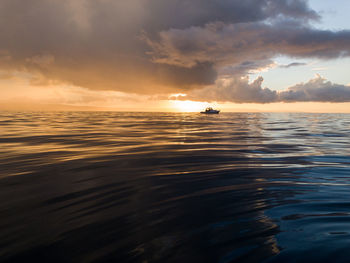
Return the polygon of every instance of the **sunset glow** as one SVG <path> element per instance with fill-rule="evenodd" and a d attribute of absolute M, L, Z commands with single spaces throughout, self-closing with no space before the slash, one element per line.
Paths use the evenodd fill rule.
<path fill-rule="evenodd" d="M 205 109 L 207 107 L 208 103 L 199 102 L 191 101 L 185 101 L 175 100 L 170 102 L 172 108 L 173 106 L 176 111 L 185 112 L 198 112 Z"/>

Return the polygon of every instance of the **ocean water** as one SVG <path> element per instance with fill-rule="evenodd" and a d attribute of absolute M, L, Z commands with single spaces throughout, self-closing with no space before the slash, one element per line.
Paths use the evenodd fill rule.
<path fill-rule="evenodd" d="M 224 113 L 217 116 L 205 116 L 195 113 L 134 113 L 82 112 L 22 113 L 0 112 L 0 262 L 257 262 L 350 262 L 350 114 L 320 114 Z"/>

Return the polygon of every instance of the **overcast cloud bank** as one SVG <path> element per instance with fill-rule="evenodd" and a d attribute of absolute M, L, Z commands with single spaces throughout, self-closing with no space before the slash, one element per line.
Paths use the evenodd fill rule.
<path fill-rule="evenodd" d="M 137 0 L 125 1 L 101 0 L 1 0 L 0 5 L 0 70 L 8 74 L 12 72 L 24 72 L 32 75 L 32 85 L 47 85 L 47 83 L 63 83 L 96 90 L 111 90 L 144 94 L 165 94 L 173 92 L 185 92 L 190 94 L 217 84 L 216 89 L 210 89 L 214 99 L 229 96 L 230 101 L 260 102 L 264 103 L 276 101 L 322 101 L 327 99 L 335 102 L 347 99 L 347 86 L 332 84 L 324 80 L 310 83 L 306 92 L 297 85 L 284 94 L 261 87 L 261 77 L 249 85 L 246 77 L 250 72 L 274 65 L 273 58 L 282 55 L 298 58 L 324 58 L 329 59 L 350 56 L 350 31 L 333 31 L 316 29 L 309 24 L 322 18 L 303 0 L 181 0 L 176 1 L 156 0 Z M 224 76 L 231 79 L 228 84 L 221 81 Z M 311 90 L 310 85 L 317 86 L 317 91 Z M 300 65 L 293 63 L 284 68 Z M 328 97 L 324 92 L 333 92 Z"/>

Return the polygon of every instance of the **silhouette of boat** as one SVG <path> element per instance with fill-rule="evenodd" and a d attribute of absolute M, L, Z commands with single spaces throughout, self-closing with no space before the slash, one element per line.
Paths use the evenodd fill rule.
<path fill-rule="evenodd" d="M 207 107 L 209 108 L 206 108 L 206 110 L 199 113 L 206 114 L 219 114 L 220 110 L 215 110 L 211 107 Z"/>

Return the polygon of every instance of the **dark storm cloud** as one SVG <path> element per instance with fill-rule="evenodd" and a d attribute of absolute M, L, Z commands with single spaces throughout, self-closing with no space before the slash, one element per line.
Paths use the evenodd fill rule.
<path fill-rule="evenodd" d="M 146 28 L 150 31 L 167 29 L 172 28 L 184 29 L 193 26 L 202 26 L 210 22 L 220 21 L 226 23 L 232 23 L 255 22 L 279 16 L 291 17 L 304 20 L 319 19 L 319 15 L 314 11 L 309 8 L 305 1 L 301 0 L 213 0 L 179 0 L 175 1 L 155 0 L 148 0 L 147 2 L 147 19 Z"/>
<path fill-rule="evenodd" d="M 134 0 L 126 1 L 102 0 L 0 0 L 0 70 L 27 72 L 34 75 L 32 83 L 54 83 L 63 82 L 93 89 L 107 89 L 138 93 L 162 93 L 195 89 L 214 84 L 219 74 L 236 76 L 240 76 L 273 64 L 272 58 L 278 54 L 302 57 L 319 57 L 332 58 L 349 54 L 349 31 L 336 32 L 315 30 L 309 26 L 309 21 L 319 19 L 318 14 L 309 8 L 305 0 L 182 0 L 173 1 L 161 0 Z"/>
<path fill-rule="evenodd" d="M 306 83 L 301 83 L 281 91 L 276 91 L 261 87 L 263 83 L 263 79 L 261 76 L 251 83 L 249 83 L 249 78 L 232 78 L 219 80 L 216 84 L 216 88 L 205 88 L 201 90 L 194 90 L 186 96 L 177 97 L 178 99 L 189 100 L 209 101 L 243 103 L 262 103 L 285 102 L 350 102 L 350 86 L 335 84 L 319 76 Z"/>
<path fill-rule="evenodd" d="M 224 66 L 229 65 L 239 65 L 246 61 L 266 61 L 279 54 L 287 55 L 295 57 L 334 58 L 350 55 L 350 31 L 343 31 L 335 32 L 327 30 L 318 30 L 304 26 L 295 21 L 286 20 L 270 23 L 254 23 L 224 24 L 219 22 L 207 24 L 203 27 L 192 27 L 185 29 L 171 29 L 160 33 L 160 41 L 153 41 L 149 40 L 149 44 L 153 49 L 153 58 L 155 62 L 176 65 L 186 66 L 190 67 L 199 61 L 211 61 L 218 65 Z"/>

